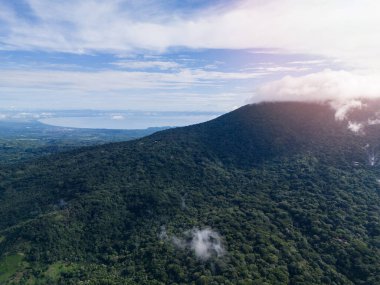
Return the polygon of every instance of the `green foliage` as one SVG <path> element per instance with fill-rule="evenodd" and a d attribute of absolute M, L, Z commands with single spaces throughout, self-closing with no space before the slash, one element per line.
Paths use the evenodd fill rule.
<path fill-rule="evenodd" d="M 14 255 L 9 255 L 3 256 L 3 257 L 0 261 L 0 284 L 1 284 L 6 281 L 11 279 L 16 272 L 21 268 L 22 264 L 23 256 L 19 254 L 12 254 Z"/>
<path fill-rule="evenodd" d="M 373 128 L 364 136 L 357 136 L 349 132 L 344 124 L 334 120 L 334 113 L 327 106 L 311 104 L 283 103 L 247 106 L 208 123 L 165 131 L 136 141 L 91 147 L 44 158 L 20 165 L 4 173 L 0 185 L 0 235 L 5 237 L 0 244 L 1 257 L 13 252 L 23 252 L 27 265 L 15 269 L 20 284 L 292 284 L 380 284 L 380 208 L 379 185 L 376 180 L 380 175 L 379 166 L 369 167 L 366 162 L 365 142 L 373 144 L 380 135 L 380 129 Z M 201 261 L 189 248 L 176 246 L 172 237 L 184 238 L 187 230 L 209 226 L 222 237 L 226 252 L 223 256 Z M 163 227 L 168 237 L 163 238 Z"/>

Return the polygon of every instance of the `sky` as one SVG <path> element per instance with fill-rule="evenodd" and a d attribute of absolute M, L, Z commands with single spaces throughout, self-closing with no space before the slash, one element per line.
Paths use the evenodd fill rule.
<path fill-rule="evenodd" d="M 344 100 L 362 97 L 378 97 L 380 93 L 380 2 L 376 0 L 217 0 L 68 0 L 64 1 L 44 0 L 0 0 L 0 109 L 80 109 L 209 112 L 228 112 L 248 103 L 275 100 Z"/>

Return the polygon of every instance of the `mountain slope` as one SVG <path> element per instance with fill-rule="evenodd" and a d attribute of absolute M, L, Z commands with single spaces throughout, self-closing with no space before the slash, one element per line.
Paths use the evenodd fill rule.
<path fill-rule="evenodd" d="M 370 125 L 361 136 L 347 129 L 347 120 L 335 121 L 334 111 L 328 105 L 304 103 L 266 103 L 246 106 L 207 123 L 164 131 L 139 140 L 87 148 L 38 160 L 1 172 L 0 217 L 0 253 L 3 258 L 0 264 L 0 282 L 22 284 L 77 284 L 80 280 L 92 284 L 380 284 L 380 195 L 377 179 L 380 175 L 377 164 L 368 163 L 368 156 L 377 155 L 375 142 L 380 140 L 380 130 L 377 125 Z M 10 260 L 19 260 L 13 273 L 1 268 Z M 361 114 L 353 112 L 352 116 L 365 116 L 366 109 Z"/>

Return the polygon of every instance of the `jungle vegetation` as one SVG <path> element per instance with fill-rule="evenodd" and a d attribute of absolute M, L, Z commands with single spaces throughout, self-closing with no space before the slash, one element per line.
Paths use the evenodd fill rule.
<path fill-rule="evenodd" d="M 0 284 L 265 284 L 360 284 L 371 285 L 380 284 L 380 165 L 369 163 L 369 155 L 377 155 L 380 139 L 380 125 L 369 125 L 361 135 L 347 129 L 348 120 L 337 121 L 334 116 L 335 111 L 327 104 L 284 102 L 248 105 L 206 123 L 162 131 L 141 139 L 88 147 L 42 157 L 23 163 L 0 168 Z M 193 232 L 208 229 L 218 235 L 207 236 L 202 245 L 207 247 L 219 238 L 224 252 L 210 251 L 207 256 L 201 256 Z M 358 120 L 367 115 L 361 112 L 349 114 Z"/>

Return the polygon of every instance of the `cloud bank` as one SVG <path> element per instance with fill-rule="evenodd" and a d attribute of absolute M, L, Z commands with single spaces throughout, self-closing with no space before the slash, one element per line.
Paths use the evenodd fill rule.
<path fill-rule="evenodd" d="M 270 101 L 317 101 L 321 102 L 331 100 L 338 102 L 347 102 L 347 100 L 351 100 L 359 98 L 367 98 L 372 99 L 380 97 L 380 74 L 374 74 L 370 75 L 344 71 L 335 71 L 327 69 L 323 71 L 302 76 L 297 77 L 291 76 L 286 76 L 281 79 L 267 83 L 258 88 L 256 94 L 251 98 L 251 102 Z"/>
<path fill-rule="evenodd" d="M 25 0 L 29 10 L 25 14 L 20 13 L 11 5 L 4 2 L 0 4 L 0 20 L 2 27 L 0 34 L 3 49 L 26 49 L 58 51 L 79 53 L 95 51 L 132 51 L 138 49 L 162 51 L 172 47 L 241 49 L 248 48 L 268 49 L 291 53 L 315 54 L 330 58 L 337 58 L 349 64 L 380 68 L 380 40 L 378 34 L 380 2 L 376 0 L 346 1 L 340 0 L 331 1 L 325 0 L 277 0 L 259 1 L 255 0 L 229 1 L 220 1 L 219 5 L 210 5 L 191 11 L 191 5 L 177 10 L 161 1 L 86 0 L 76 1 Z"/>
<path fill-rule="evenodd" d="M 302 76 L 297 77 L 291 76 L 286 76 L 279 80 L 269 82 L 258 88 L 254 96 L 252 96 L 249 102 L 252 103 L 264 101 L 286 101 L 327 102 L 336 110 L 335 117 L 336 120 L 345 120 L 350 111 L 354 109 L 360 109 L 365 106 L 360 99 L 373 99 L 380 98 L 380 74 L 374 74 L 370 75 L 344 71 L 335 71 L 327 69 L 323 71 Z M 353 122 L 349 122 L 348 129 L 358 134 L 363 128 L 363 123 Z"/>
<path fill-rule="evenodd" d="M 259 87 L 249 101 L 251 103 L 266 101 L 295 101 L 329 103 L 335 110 L 335 119 L 339 121 L 347 120 L 347 128 L 351 131 L 357 134 L 363 134 L 365 126 L 379 123 L 378 114 L 376 118 L 361 122 L 353 121 L 349 120 L 349 115 L 352 110 L 365 108 L 367 106 L 362 99 L 376 99 L 380 98 L 380 73 L 371 74 L 355 72 L 341 71 L 335 71 L 327 69 L 326 70 L 302 76 L 286 76 L 281 79 L 269 82 Z"/>

